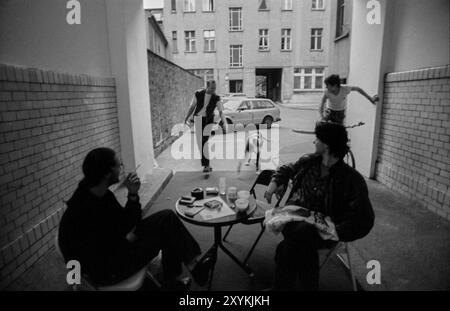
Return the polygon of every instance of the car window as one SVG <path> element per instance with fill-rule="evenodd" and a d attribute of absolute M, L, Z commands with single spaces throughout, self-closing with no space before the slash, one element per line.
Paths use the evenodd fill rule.
<path fill-rule="evenodd" d="M 259 109 L 260 106 L 259 101 L 251 101 L 251 109 Z"/>
<path fill-rule="evenodd" d="M 229 110 L 237 110 L 237 108 L 241 105 L 242 101 L 238 100 L 230 100 L 223 104 L 224 108 L 224 109 Z"/>
<path fill-rule="evenodd" d="M 263 109 L 267 108 L 266 105 L 265 101 L 261 100 L 258 101 L 259 105 L 259 109 Z"/>
<path fill-rule="evenodd" d="M 274 108 L 274 105 L 269 101 L 265 100 L 264 102 L 263 100 L 263 104 L 264 108 L 268 109 L 269 108 Z"/>
<path fill-rule="evenodd" d="M 244 110 L 248 109 L 248 103 L 247 102 L 243 102 L 238 108 L 239 111 L 239 109 Z"/>

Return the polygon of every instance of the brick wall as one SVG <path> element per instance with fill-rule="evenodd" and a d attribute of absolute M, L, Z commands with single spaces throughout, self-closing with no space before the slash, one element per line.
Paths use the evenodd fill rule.
<path fill-rule="evenodd" d="M 203 87 L 203 80 L 180 67 L 149 51 L 148 52 L 149 85 L 152 121 L 153 142 L 155 157 L 159 154 L 169 145 L 173 142 L 175 138 L 171 136 L 171 130 L 174 125 L 178 123 L 183 123 L 185 117 L 193 95 L 195 91 Z"/>
<path fill-rule="evenodd" d="M 445 67 L 431 68 L 406 72 L 391 73 L 386 75 L 384 85 L 384 97 L 377 164 L 376 169 L 376 179 L 393 189 L 419 201 L 429 209 L 450 221 L 450 65 Z"/>
<path fill-rule="evenodd" d="M 98 78 L 82 75 L 72 75 L 34 69 L 14 67 L 0 64 L 0 247 L 0 289 L 5 287 L 32 265 L 53 246 L 54 233 L 64 209 L 64 201 L 70 197 L 81 178 L 81 164 L 84 157 L 91 148 L 102 146 L 110 147 L 120 152 L 115 83 L 114 78 Z"/>

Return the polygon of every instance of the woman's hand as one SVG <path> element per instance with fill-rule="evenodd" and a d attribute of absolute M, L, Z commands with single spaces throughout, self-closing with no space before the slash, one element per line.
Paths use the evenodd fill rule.
<path fill-rule="evenodd" d="M 275 192 L 277 199 L 278 200 L 283 197 L 284 194 L 286 190 L 286 186 L 284 185 L 280 185 L 279 187 L 276 183 L 272 182 L 271 182 L 268 187 L 267 191 L 264 194 L 264 198 L 268 201 L 266 202 L 271 203 L 272 197 Z"/>
<path fill-rule="evenodd" d="M 129 173 L 124 182 L 124 185 L 127 187 L 128 191 L 129 194 L 134 195 L 138 194 L 141 184 L 140 180 L 136 173 Z"/>

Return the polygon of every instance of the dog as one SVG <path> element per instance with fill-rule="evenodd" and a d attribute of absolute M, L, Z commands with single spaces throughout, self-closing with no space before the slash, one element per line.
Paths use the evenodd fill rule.
<path fill-rule="evenodd" d="M 245 166 L 249 166 L 251 164 L 252 156 L 254 153 L 256 158 L 259 151 L 263 147 L 263 143 L 265 139 L 259 132 L 255 132 L 250 134 L 249 134 L 246 140 L 245 147 L 245 158 L 239 162 L 237 170 L 238 173 L 240 173 L 242 165 L 245 161 Z"/>

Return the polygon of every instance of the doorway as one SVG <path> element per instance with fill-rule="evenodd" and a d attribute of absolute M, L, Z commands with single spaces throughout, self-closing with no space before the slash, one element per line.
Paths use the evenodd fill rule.
<path fill-rule="evenodd" d="M 255 82 L 256 80 L 256 92 L 255 96 L 257 97 L 270 99 L 275 102 L 281 102 L 281 90 L 282 72 L 282 68 L 256 68 L 255 73 L 256 77 Z"/>

